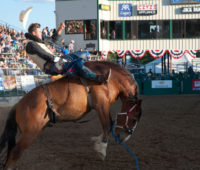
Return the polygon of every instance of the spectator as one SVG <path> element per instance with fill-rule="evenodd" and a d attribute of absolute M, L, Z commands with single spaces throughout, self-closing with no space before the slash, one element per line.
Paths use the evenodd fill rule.
<path fill-rule="evenodd" d="M 98 56 L 98 52 L 97 52 L 96 48 L 93 48 L 93 51 L 91 52 L 96 58 Z"/>
<path fill-rule="evenodd" d="M 189 66 L 188 71 L 189 76 L 192 77 L 194 76 L 194 72 L 192 66 Z"/>
<path fill-rule="evenodd" d="M 63 56 L 69 54 L 68 46 L 63 46 L 65 47 L 61 48 L 61 53 L 62 51 Z"/>
<path fill-rule="evenodd" d="M 153 75 L 152 70 L 153 69 L 149 69 L 149 73 L 148 71 L 147 76 L 149 78 L 152 78 Z"/>
<path fill-rule="evenodd" d="M 116 33 L 114 29 L 113 29 L 111 33 L 111 39 L 116 39 Z"/>
<path fill-rule="evenodd" d="M 3 66 L 4 64 L 1 60 L 0 65 L 0 76 L 3 76 L 4 75 Z"/>
<path fill-rule="evenodd" d="M 70 53 L 74 52 L 74 45 L 75 41 L 73 40 L 71 40 L 69 44 L 69 51 Z"/>
<path fill-rule="evenodd" d="M 102 37 L 100 38 L 105 39 L 108 37 L 106 37 L 107 33 L 105 27 L 103 25 L 101 35 Z"/>
<path fill-rule="evenodd" d="M 94 40 L 96 39 L 96 26 L 92 21 L 90 26 L 91 32 L 91 39 Z"/>

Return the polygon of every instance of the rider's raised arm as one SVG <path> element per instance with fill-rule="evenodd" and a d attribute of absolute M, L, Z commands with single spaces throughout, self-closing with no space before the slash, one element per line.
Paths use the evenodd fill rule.
<path fill-rule="evenodd" d="M 65 28 L 65 24 L 63 23 L 61 23 L 58 29 L 57 28 L 57 32 L 56 30 L 53 35 L 50 37 L 48 37 L 44 38 L 44 41 L 48 43 L 54 42 L 52 43 L 54 43 L 58 41 L 58 40 L 61 36 L 61 34 L 64 28 Z"/>
<path fill-rule="evenodd" d="M 44 44 L 49 44 L 56 43 L 59 39 L 61 36 L 55 31 L 53 35 L 50 37 L 46 37 L 42 40 L 46 43 Z"/>

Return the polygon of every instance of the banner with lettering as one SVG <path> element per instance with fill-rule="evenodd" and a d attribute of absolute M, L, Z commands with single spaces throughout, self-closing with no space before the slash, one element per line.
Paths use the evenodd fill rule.
<path fill-rule="evenodd" d="M 30 91 L 34 88 L 36 87 L 34 77 L 33 75 L 27 75 L 25 76 L 21 76 L 21 80 L 22 88 L 25 92 L 29 92 Z"/>
<path fill-rule="evenodd" d="M 16 88 L 16 83 L 15 76 L 4 76 L 3 79 L 3 85 L 5 90 L 12 90 Z"/>
<path fill-rule="evenodd" d="M 0 91 L 4 91 L 3 79 L 4 78 L 0 77 Z"/>
<path fill-rule="evenodd" d="M 17 90 L 22 90 L 21 77 L 22 76 L 15 76 L 16 82 L 16 86 Z"/>
<path fill-rule="evenodd" d="M 192 89 L 195 90 L 200 90 L 200 79 L 193 79 L 192 82 Z"/>

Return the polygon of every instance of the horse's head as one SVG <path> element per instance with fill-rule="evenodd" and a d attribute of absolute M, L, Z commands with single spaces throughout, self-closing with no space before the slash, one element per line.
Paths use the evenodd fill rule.
<path fill-rule="evenodd" d="M 127 111 L 122 113 L 118 113 L 115 122 L 114 129 L 115 127 L 114 133 L 119 139 L 119 140 L 124 142 L 128 140 L 130 138 L 134 131 L 141 116 L 142 112 L 141 106 L 142 100 L 140 99 L 135 98 L 130 100 L 130 97 L 127 101 L 126 99 L 126 105 Z"/>

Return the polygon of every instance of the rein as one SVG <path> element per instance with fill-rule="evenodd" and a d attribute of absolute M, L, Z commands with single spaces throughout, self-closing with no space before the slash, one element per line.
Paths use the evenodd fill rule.
<path fill-rule="evenodd" d="M 115 119 L 112 126 L 112 135 L 115 140 L 121 145 L 130 153 L 131 153 L 131 154 L 134 158 L 136 162 L 136 164 L 137 170 L 140 170 L 138 160 L 136 156 L 131 149 L 124 144 L 124 143 L 120 141 L 118 137 L 114 135 L 114 126 L 116 122 Z"/>
<path fill-rule="evenodd" d="M 47 110 L 45 115 L 44 118 L 49 114 L 50 121 L 54 123 L 56 122 L 56 116 L 59 116 L 60 115 L 55 109 L 53 105 L 53 101 L 52 100 L 47 86 L 46 85 L 42 85 L 43 88 L 46 96 L 47 98 L 47 102 L 46 100 L 47 106 Z"/>

